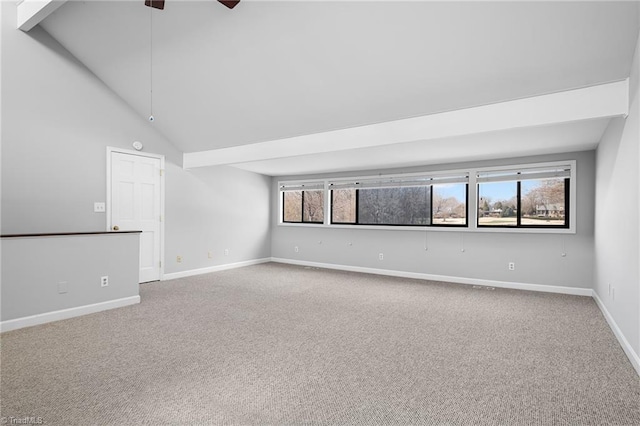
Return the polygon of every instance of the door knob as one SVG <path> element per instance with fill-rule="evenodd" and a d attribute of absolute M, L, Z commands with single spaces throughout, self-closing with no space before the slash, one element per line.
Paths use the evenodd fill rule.
<path fill-rule="evenodd" d="M 116 231 L 120 230 L 119 229 L 119 226 L 115 225 L 114 227 L 113 225 L 113 230 Z"/>

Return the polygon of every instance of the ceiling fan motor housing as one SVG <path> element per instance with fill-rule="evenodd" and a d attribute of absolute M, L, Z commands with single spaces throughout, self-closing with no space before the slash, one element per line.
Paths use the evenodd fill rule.
<path fill-rule="evenodd" d="M 145 4 L 146 6 L 162 10 L 164 9 L 164 5 L 165 1 L 163 0 L 145 0 Z M 232 9 L 238 4 L 240 0 L 218 0 L 219 2 L 230 9 Z"/>

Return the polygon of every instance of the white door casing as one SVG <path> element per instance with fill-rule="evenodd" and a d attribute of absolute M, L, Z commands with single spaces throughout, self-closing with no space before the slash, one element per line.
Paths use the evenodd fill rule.
<path fill-rule="evenodd" d="M 140 235 L 140 268 L 139 283 L 160 280 L 162 276 L 163 229 L 162 222 L 164 204 L 163 199 L 164 178 L 163 174 L 164 166 L 164 157 L 156 155 L 112 148 L 108 148 L 107 157 L 108 161 L 107 172 L 107 226 L 109 230 L 137 230 L 142 231 Z"/>

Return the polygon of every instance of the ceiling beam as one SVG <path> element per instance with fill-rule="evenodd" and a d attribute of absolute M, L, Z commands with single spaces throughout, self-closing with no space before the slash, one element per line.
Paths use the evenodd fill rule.
<path fill-rule="evenodd" d="M 622 81 L 511 101 L 381 123 L 301 136 L 199 152 L 185 153 L 183 157 L 183 168 L 189 168 L 224 165 L 346 150 L 437 139 L 513 129 L 541 126 L 616 116 L 626 116 L 628 112 L 629 80 Z"/>
<path fill-rule="evenodd" d="M 29 31 L 66 2 L 66 0 L 24 0 L 17 6 L 17 27 L 21 30 L 27 32 Z"/>

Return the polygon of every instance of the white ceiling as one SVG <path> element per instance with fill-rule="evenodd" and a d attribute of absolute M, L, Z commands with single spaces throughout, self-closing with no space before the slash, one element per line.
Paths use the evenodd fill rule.
<path fill-rule="evenodd" d="M 150 113 L 150 23 L 153 16 L 153 124 L 183 152 L 194 152 L 261 142 L 394 120 L 548 93 L 628 78 L 638 32 L 638 2 L 380 2 L 277 2 L 244 0 L 232 11 L 214 1 L 167 0 L 163 11 L 149 9 L 140 1 L 69 1 L 40 24 L 54 37 L 146 119 Z M 394 147 L 363 148 L 336 155 L 332 153 L 239 164 L 242 168 L 272 175 L 397 166 L 525 154 L 524 141 L 538 135 L 549 153 L 595 147 L 606 124 L 606 119 L 534 130 L 482 135 Z M 522 141 L 505 145 L 506 139 Z"/>

